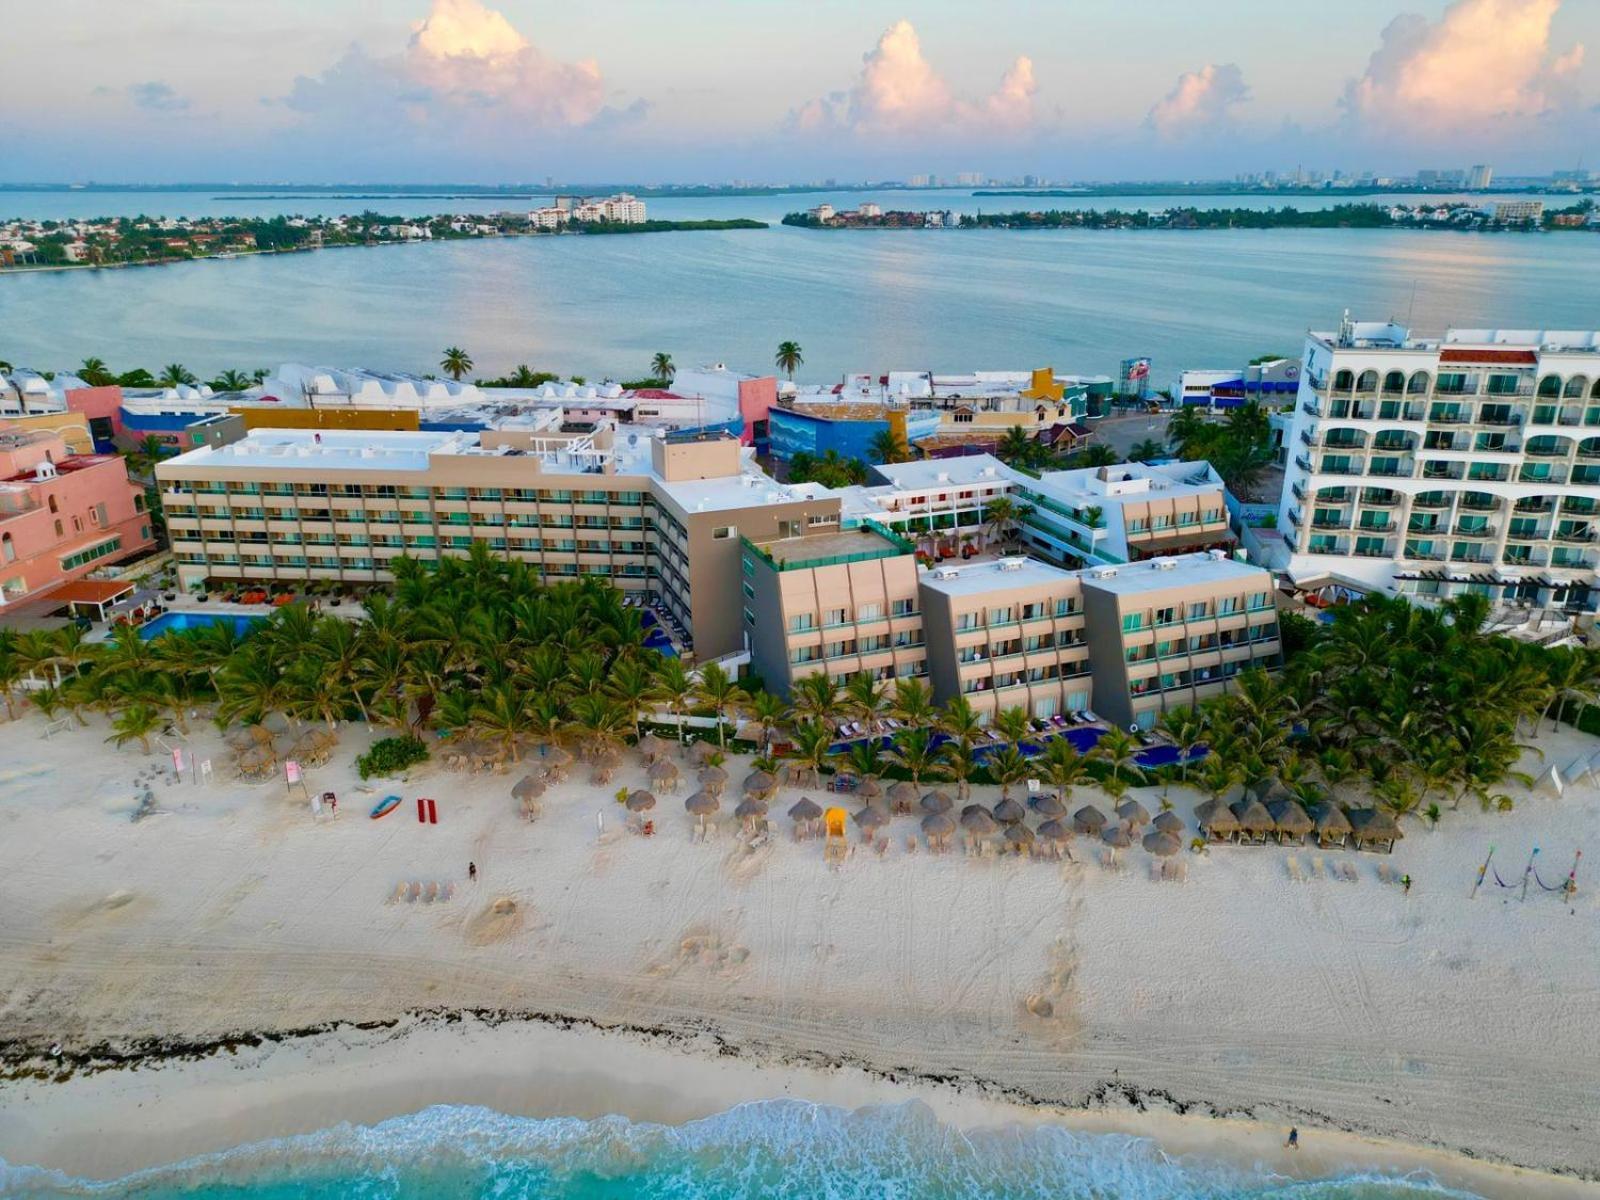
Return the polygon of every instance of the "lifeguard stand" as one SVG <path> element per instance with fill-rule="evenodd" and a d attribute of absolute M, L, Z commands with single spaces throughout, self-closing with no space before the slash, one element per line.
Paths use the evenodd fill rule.
<path fill-rule="evenodd" d="M 824 813 L 825 847 L 825 862 L 842 862 L 848 854 L 848 847 L 846 834 L 847 824 L 847 813 L 843 807 L 829 807 Z"/>

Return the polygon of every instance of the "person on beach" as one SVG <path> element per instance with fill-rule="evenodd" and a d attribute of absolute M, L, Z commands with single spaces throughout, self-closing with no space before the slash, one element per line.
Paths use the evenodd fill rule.
<path fill-rule="evenodd" d="M 1289 1132 L 1287 1140 L 1285 1144 L 1286 1148 L 1298 1150 L 1298 1128 L 1293 1126 Z"/>
<path fill-rule="evenodd" d="M 1412 880 L 1410 874 L 1405 874 L 1401 880 L 1404 895 L 1408 895 L 1412 884 Z"/>
<path fill-rule="evenodd" d="M 477 875 L 477 870 L 475 862 L 469 861 L 469 866 L 468 871 L 469 877 L 469 881 L 476 881 Z"/>

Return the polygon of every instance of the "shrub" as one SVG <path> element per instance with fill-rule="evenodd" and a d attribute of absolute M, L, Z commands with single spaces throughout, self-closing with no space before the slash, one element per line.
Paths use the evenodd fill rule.
<path fill-rule="evenodd" d="M 361 778 L 365 780 L 375 775 L 386 776 L 397 774 L 416 764 L 426 761 L 429 757 L 429 751 L 421 739 L 411 735 L 404 735 L 384 738 L 374 743 L 366 754 L 358 756 L 356 764 Z"/>

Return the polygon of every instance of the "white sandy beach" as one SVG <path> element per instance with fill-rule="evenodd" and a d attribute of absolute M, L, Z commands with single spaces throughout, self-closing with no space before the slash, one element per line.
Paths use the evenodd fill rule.
<path fill-rule="evenodd" d="M 1514 814 L 1452 813 L 1437 833 L 1412 822 L 1392 864 L 1417 880 L 1410 897 L 1378 880 L 1373 856 L 1323 855 L 1357 864 L 1360 882 L 1291 879 L 1286 860 L 1307 850 L 1222 848 L 1189 860 L 1187 882 L 1152 882 L 1143 851 L 1125 852 L 1121 868 L 905 852 L 914 819 L 896 819 L 891 853 L 825 866 L 819 843 L 780 839 L 749 853 L 731 833 L 697 844 L 678 796 L 663 796 L 654 839 L 623 832 L 614 789 L 645 782 L 634 756 L 610 787 L 592 788 L 581 765 L 531 825 L 517 815 L 507 776 L 460 776 L 432 764 L 398 787 L 408 803 L 376 823 L 349 764 L 367 734 L 348 730 L 334 766 L 310 773 L 310 787 L 340 793 L 340 819 L 318 821 L 281 786 L 165 784 L 156 794 L 163 814 L 130 823 L 134 774 L 163 760 L 105 747 L 100 725 L 46 739 L 36 715 L 5 727 L 0 749 L 0 1021 L 5 1041 L 81 1050 L 151 1038 L 198 1044 L 236 1035 L 472 1009 L 571 1017 L 613 1031 L 404 1018 L 395 1029 L 330 1033 L 188 1062 L 0 1084 L 0 1157 L 104 1177 L 257 1138 L 409 1112 L 431 1103 L 476 1103 L 532 1115 L 619 1110 L 637 1119 L 675 1120 L 778 1094 L 852 1105 L 920 1095 L 959 1123 L 1072 1112 L 1073 1124 L 1151 1133 L 1169 1148 L 1268 1158 L 1292 1122 L 1307 1139 L 1295 1169 L 1314 1172 L 1342 1162 L 1427 1166 L 1488 1196 L 1599 1194 L 1600 1152 L 1600 901 L 1587 871 L 1573 908 L 1549 893 L 1468 892 L 1491 842 L 1502 874 L 1518 877 L 1533 845 L 1552 883 L 1600 826 L 1600 794 L 1588 787 L 1558 799 L 1521 793 Z M 391 902 L 396 883 L 453 880 L 455 897 L 432 906 Z M 1539 739 L 1551 762 L 1562 765 L 1600 743 L 1565 731 Z M 1433 1150 L 1564 1173 L 1565 1179 L 1484 1170 Z M 411 798 L 436 797 L 441 824 L 418 825 Z M 1150 1105 L 1226 1122 L 1133 1112 L 1127 1094 Z M 226 775 L 221 740 L 208 731 L 195 741 Z M 1049 997 L 1053 1016 L 1030 1015 L 1028 997 Z M 785 788 L 772 808 L 778 814 L 801 793 Z M 1366 1136 L 1430 1148 L 1375 1147 Z M 1199 796 L 1173 793 L 1185 817 Z M 1072 803 L 1107 803 L 1087 788 Z"/>

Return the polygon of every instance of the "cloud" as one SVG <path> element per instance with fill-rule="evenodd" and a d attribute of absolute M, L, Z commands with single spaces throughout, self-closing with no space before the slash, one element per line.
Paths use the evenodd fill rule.
<path fill-rule="evenodd" d="M 1177 138 L 1203 130 L 1227 125 L 1231 121 L 1234 108 L 1250 99 L 1250 92 L 1239 65 L 1231 64 L 1208 64 L 1199 70 L 1182 74 L 1171 91 L 1150 109 L 1145 123 L 1163 138 Z"/>
<path fill-rule="evenodd" d="M 1006 72 L 996 92 L 974 102 L 958 98 L 924 56 L 916 29 L 904 18 L 886 30 L 872 50 L 864 55 L 862 71 L 852 88 L 813 99 L 789 114 L 788 127 L 802 132 L 851 131 L 863 134 L 923 134 L 958 131 L 1016 132 L 1033 123 L 1036 85 L 1031 59 L 1019 56 Z"/>
<path fill-rule="evenodd" d="M 101 85 L 91 90 L 94 96 L 124 96 L 138 108 L 152 112 L 182 112 L 190 109 L 190 101 L 178 93 L 168 84 L 156 80 L 128 85 L 124 89 Z"/>
<path fill-rule="evenodd" d="M 1551 42 L 1551 24 L 1562 0 L 1455 0 L 1435 23 L 1415 14 L 1400 15 L 1388 25 L 1362 76 L 1348 83 L 1342 103 L 1349 120 L 1375 123 L 1394 122 L 1425 131 L 1478 128 L 1495 119 L 1536 117 L 1567 106 L 1576 100 L 1572 77 L 1583 61 L 1583 45 L 1574 44 L 1559 53 Z"/>
<path fill-rule="evenodd" d="M 489 138 L 587 126 L 608 112 L 602 74 L 596 61 L 560 62 L 538 49 L 500 13 L 477 0 L 434 0 L 427 16 L 413 24 L 410 41 L 402 54 L 374 58 L 357 45 L 319 75 L 297 77 L 283 104 L 293 111 L 328 122 L 344 124 L 402 121 L 415 129 L 428 129 L 446 139 L 455 136 Z M 636 105 L 627 112 L 634 121 L 644 114 Z"/>

